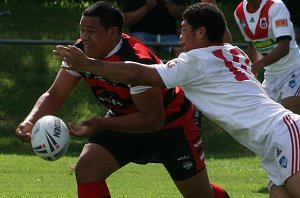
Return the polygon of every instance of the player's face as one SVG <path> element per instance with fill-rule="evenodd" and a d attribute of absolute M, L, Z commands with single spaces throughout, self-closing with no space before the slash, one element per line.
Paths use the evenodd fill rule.
<path fill-rule="evenodd" d="M 113 46 L 112 38 L 113 38 L 111 29 L 106 30 L 100 25 L 100 21 L 98 17 L 84 16 L 83 15 L 80 21 L 80 37 L 84 46 L 85 53 L 88 57 L 95 58 L 102 58 L 104 57 L 113 49 L 112 44 Z"/>
<path fill-rule="evenodd" d="M 181 24 L 181 33 L 180 38 L 182 41 L 183 48 L 185 52 L 189 51 L 198 47 L 195 45 L 198 43 L 196 42 L 197 38 L 195 32 L 193 31 L 192 26 L 188 24 L 184 19 L 183 22 Z"/>

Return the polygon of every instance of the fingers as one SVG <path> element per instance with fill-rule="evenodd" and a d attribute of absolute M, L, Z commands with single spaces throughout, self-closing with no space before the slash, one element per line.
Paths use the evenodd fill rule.
<path fill-rule="evenodd" d="M 69 134 L 76 137 L 82 137 L 83 135 L 82 136 L 83 131 L 81 126 L 77 124 L 71 123 L 69 123 L 68 126 L 69 130 Z"/>
<path fill-rule="evenodd" d="M 68 47 L 60 45 L 58 45 L 54 51 L 53 49 L 53 53 L 59 60 L 63 61 L 67 61 L 67 60 L 70 56 L 72 52 L 73 51 L 70 51 Z"/>
<path fill-rule="evenodd" d="M 24 133 L 25 127 L 20 127 L 18 128 L 17 128 L 15 133 L 18 139 L 20 139 L 22 142 L 29 143 L 31 142 L 31 133 L 25 132 Z"/>

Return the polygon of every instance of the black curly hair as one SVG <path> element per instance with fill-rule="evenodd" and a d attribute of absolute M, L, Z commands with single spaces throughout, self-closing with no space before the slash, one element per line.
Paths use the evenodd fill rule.
<path fill-rule="evenodd" d="M 210 42 L 222 43 L 223 42 L 223 38 L 226 28 L 226 21 L 224 16 L 221 10 L 216 6 L 212 4 L 206 3 L 196 3 L 191 5 L 186 9 L 182 15 L 183 20 L 184 20 L 190 25 L 191 25 L 193 30 L 195 30 L 202 26 L 206 28 L 207 35 Z"/>
<path fill-rule="evenodd" d="M 123 25 L 124 17 L 122 11 L 116 6 L 114 4 L 107 1 L 98 1 L 85 9 L 82 13 L 83 16 L 87 16 L 98 17 L 100 21 L 100 25 L 106 29 L 106 30 L 116 25 L 119 29 L 119 33 L 121 34 Z"/>

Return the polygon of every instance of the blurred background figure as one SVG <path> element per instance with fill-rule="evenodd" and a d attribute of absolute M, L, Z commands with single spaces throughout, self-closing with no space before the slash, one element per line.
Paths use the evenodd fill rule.
<path fill-rule="evenodd" d="M 236 21 L 244 38 L 248 43 L 248 50 L 247 54 L 252 62 L 252 71 L 255 76 L 258 76 L 260 72 L 264 70 L 264 79 L 262 84 L 264 89 L 270 97 L 275 101 L 282 104 L 286 108 L 300 115 L 300 53 L 299 48 L 295 40 L 293 25 L 290 20 L 290 15 L 289 11 L 283 2 L 278 0 L 243 0 L 237 7 L 234 13 Z"/>
<path fill-rule="evenodd" d="M 291 20 L 294 26 L 294 29 L 297 43 L 299 44 L 300 42 L 300 1 L 298 0 L 283 0 L 283 1 L 288 9 L 290 13 L 291 17 Z"/>
<path fill-rule="evenodd" d="M 119 3 L 123 9 L 124 17 L 124 25 L 129 28 L 130 35 L 134 37 L 143 42 L 159 42 L 157 43 L 169 42 L 180 43 L 179 35 L 177 27 L 177 21 L 181 19 L 181 15 L 185 9 L 186 5 L 184 0 L 120 0 Z M 152 48 L 157 52 L 163 51 L 171 54 L 176 57 L 182 52 L 181 46 L 156 46 Z"/>

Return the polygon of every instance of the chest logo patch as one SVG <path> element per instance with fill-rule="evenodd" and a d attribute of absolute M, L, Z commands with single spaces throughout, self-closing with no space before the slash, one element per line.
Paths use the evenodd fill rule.
<path fill-rule="evenodd" d="M 260 27 L 263 29 L 265 29 L 269 26 L 268 25 L 267 21 L 265 17 L 264 17 L 260 19 Z"/>

